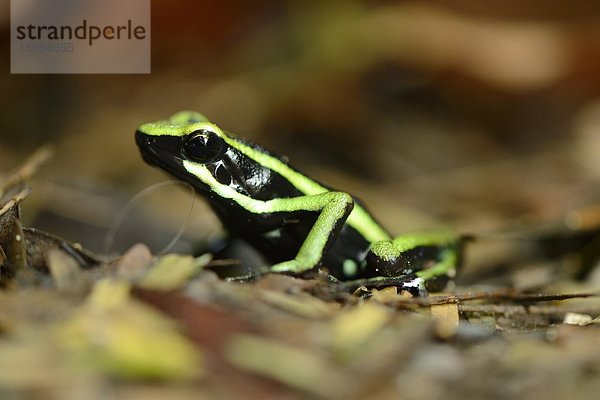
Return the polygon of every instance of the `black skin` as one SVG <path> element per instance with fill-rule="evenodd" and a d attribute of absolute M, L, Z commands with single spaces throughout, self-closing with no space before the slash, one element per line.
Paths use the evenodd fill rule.
<path fill-rule="evenodd" d="M 231 236 L 242 239 L 257 249 L 270 261 L 274 263 L 294 259 L 319 213 L 306 211 L 256 214 L 248 211 L 233 201 L 214 194 L 208 186 L 186 171 L 182 164 L 183 159 L 190 158 L 185 150 L 187 137 L 167 136 L 152 136 L 136 131 L 136 141 L 143 158 L 148 164 L 159 167 L 175 177 L 191 184 L 197 193 L 205 197 Z M 239 192 L 259 200 L 296 197 L 304 195 L 279 174 L 263 166 L 240 152 L 215 135 L 212 147 L 215 153 L 204 163 L 220 183 L 229 185 Z M 348 259 L 353 260 L 360 265 L 364 261 L 371 243 L 348 224 L 343 224 L 326 250 L 320 264 L 326 267 L 331 275 L 341 280 L 350 279 L 343 272 L 342 263 Z M 282 160 L 282 158 L 253 143 L 243 142 L 248 146 Z M 373 271 L 366 270 L 364 274 L 350 278 L 366 278 L 374 275 Z M 280 229 L 280 236 L 270 236 L 265 234 Z"/>

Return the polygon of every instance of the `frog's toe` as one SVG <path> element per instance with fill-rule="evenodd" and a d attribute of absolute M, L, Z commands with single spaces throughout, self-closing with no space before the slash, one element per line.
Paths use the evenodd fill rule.
<path fill-rule="evenodd" d="M 276 264 L 269 267 L 269 271 L 271 272 L 278 273 L 297 273 L 302 272 L 302 269 L 299 263 L 295 260 L 289 260 L 291 261 L 287 261 Z"/>

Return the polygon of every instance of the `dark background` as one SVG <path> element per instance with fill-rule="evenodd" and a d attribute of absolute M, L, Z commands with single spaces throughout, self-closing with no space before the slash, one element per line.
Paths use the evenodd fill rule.
<path fill-rule="evenodd" d="M 289 156 L 293 164 L 320 180 L 358 195 L 394 234 L 446 224 L 463 231 L 486 232 L 523 223 L 561 221 L 570 210 L 596 201 L 600 150 L 600 5 L 593 1 L 343 1 L 321 2 L 283 1 L 152 1 L 152 73 L 148 75 L 11 75 L 9 71 L 9 1 L 2 2 L 2 57 L 0 61 L 0 169 L 7 171 L 39 146 L 51 143 L 57 152 L 35 183 L 25 213 L 26 222 L 99 250 L 107 230 L 131 195 L 165 177 L 142 163 L 132 137 L 137 125 L 164 117 L 183 109 L 198 110 L 225 129 L 258 142 Z M 127 232 L 120 249 L 138 241 L 153 242 L 157 251 L 181 225 L 190 204 L 189 196 L 174 187 L 156 190 L 122 223 Z M 186 235 L 188 241 L 200 240 L 220 230 L 218 222 L 198 201 Z M 161 226 L 165 237 L 156 240 L 157 232 L 147 226 Z"/>

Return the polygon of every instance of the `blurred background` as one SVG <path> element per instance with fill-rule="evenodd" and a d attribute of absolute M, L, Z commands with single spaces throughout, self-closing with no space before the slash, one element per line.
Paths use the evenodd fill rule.
<path fill-rule="evenodd" d="M 573 210 L 599 201 L 600 149 L 600 5 L 597 1 L 517 0 L 492 1 L 458 0 L 418 1 L 232 1 L 152 0 L 152 73 L 147 75 L 10 75 L 9 49 L 9 1 L 3 1 L 0 15 L 3 55 L 0 61 L 0 170 L 8 171 L 41 145 L 50 144 L 56 149 L 54 158 L 39 175 L 25 204 L 25 225 L 36 226 L 101 252 L 106 233 L 132 195 L 167 177 L 142 163 L 132 135 L 138 125 L 187 109 L 200 111 L 221 127 L 290 157 L 291 164 L 321 181 L 359 196 L 393 234 L 445 225 L 467 232 L 490 232 L 521 225 L 560 222 Z M 191 200 L 187 192 L 172 186 L 154 191 L 129 213 L 122 225 L 113 249 L 122 250 L 139 240 L 150 244 L 155 252 L 165 245 L 184 222 Z M 201 201 L 197 201 L 184 238 L 175 250 L 185 251 L 198 242 L 220 232 L 220 224 Z"/>

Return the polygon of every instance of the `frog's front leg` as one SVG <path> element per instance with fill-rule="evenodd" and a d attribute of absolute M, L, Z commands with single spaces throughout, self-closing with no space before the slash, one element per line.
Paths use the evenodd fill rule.
<path fill-rule="evenodd" d="M 457 267 L 459 263 L 462 244 L 462 237 L 450 232 L 434 232 L 399 236 L 391 241 L 385 241 L 375 242 L 370 249 L 366 259 L 366 275 L 372 277 L 404 277 L 420 281 L 424 284 L 440 279 L 445 281 L 455 276 Z"/>
<path fill-rule="evenodd" d="M 320 194 L 289 198 L 274 199 L 266 202 L 270 212 L 311 211 L 320 213 L 315 223 L 309 232 L 294 259 L 276 264 L 267 269 L 272 272 L 279 272 L 302 273 L 318 266 L 324 256 L 335 240 L 351 212 L 354 206 L 354 201 L 349 194 L 341 192 L 326 192 Z"/>

